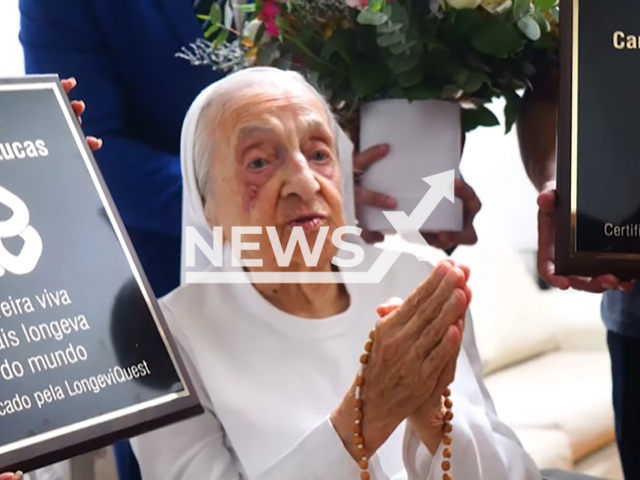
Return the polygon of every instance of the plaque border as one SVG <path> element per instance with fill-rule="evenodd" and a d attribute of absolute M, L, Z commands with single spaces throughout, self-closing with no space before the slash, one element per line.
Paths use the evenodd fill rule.
<path fill-rule="evenodd" d="M 184 363 L 177 352 L 177 346 L 168 331 L 168 327 L 124 225 L 88 144 L 58 75 L 28 75 L 20 77 L 0 78 L 0 91 L 37 89 L 53 91 L 80 153 L 134 276 L 169 354 L 183 387 L 183 391 L 171 393 L 131 406 L 107 413 L 28 438 L 0 446 L 0 471 L 32 471 L 47 465 L 108 446 L 122 439 L 134 437 L 165 426 L 202 414 L 204 410 L 199 401 L 193 383 L 189 377 Z"/>
<path fill-rule="evenodd" d="M 578 187 L 577 175 L 578 167 L 578 124 L 579 70 L 579 0 L 560 0 L 560 88 L 558 118 L 557 197 L 557 214 L 555 248 L 556 275 L 571 275 L 592 276 L 612 274 L 623 280 L 640 278 L 640 253 L 617 253 L 577 251 L 577 209 Z"/>

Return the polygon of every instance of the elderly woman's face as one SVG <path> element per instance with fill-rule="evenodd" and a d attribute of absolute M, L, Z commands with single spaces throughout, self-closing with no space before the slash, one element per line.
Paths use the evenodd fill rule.
<path fill-rule="evenodd" d="M 215 214 L 208 215 L 213 224 L 223 226 L 226 239 L 231 239 L 231 226 L 262 226 L 262 234 L 243 235 L 243 242 L 258 242 L 261 248 L 256 251 L 243 251 L 242 259 L 261 258 L 264 266 L 275 265 L 275 258 L 266 227 L 275 227 L 280 244 L 285 252 L 294 226 L 301 227 L 312 252 L 322 226 L 329 228 L 318 265 L 326 264 L 336 252 L 331 240 L 332 231 L 345 224 L 343 209 L 340 168 L 330 121 L 321 101 L 304 87 L 287 85 L 268 88 L 246 89 L 225 106 L 222 124 L 214 132 L 218 149 L 210 173 L 209 184 L 213 185 Z M 304 260 L 297 246 L 290 264 L 294 267 Z"/>

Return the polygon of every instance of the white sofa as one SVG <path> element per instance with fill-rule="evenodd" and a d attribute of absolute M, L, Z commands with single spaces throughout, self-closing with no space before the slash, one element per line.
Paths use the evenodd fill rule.
<path fill-rule="evenodd" d="M 623 480 L 615 444 L 614 423 L 611 396 L 610 362 L 606 348 L 606 333 L 600 317 L 600 296 L 576 291 L 541 290 L 536 283 L 532 269 L 527 267 L 522 257 L 507 243 L 494 222 L 482 213 L 475 222 L 480 241 L 474 247 L 459 247 L 452 256 L 471 267 L 470 285 L 473 292 L 472 309 L 477 343 L 483 363 L 485 379 L 500 417 L 513 428 L 540 468 L 555 468 L 580 472 L 612 480 Z M 441 252 L 409 244 L 396 237 L 387 241 L 388 247 L 407 249 L 436 261 L 444 256 Z"/>

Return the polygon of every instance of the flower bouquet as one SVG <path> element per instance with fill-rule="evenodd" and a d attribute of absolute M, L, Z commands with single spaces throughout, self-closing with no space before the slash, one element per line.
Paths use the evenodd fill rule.
<path fill-rule="evenodd" d="M 428 175 L 457 167 L 460 159 L 460 135 L 482 126 L 493 126 L 501 123 L 487 105 L 497 98 L 505 99 L 505 131 L 511 130 L 517 116 L 522 90 L 529 88 L 539 65 L 557 60 L 558 0 L 261 0 L 248 4 L 237 4 L 238 0 L 228 0 L 221 5 L 214 4 L 209 14 L 202 17 L 206 24 L 205 36 L 178 54 L 196 64 L 205 64 L 222 71 L 229 72 L 255 65 L 266 65 L 299 70 L 317 87 L 333 107 L 344 129 L 365 148 L 372 143 L 390 143 L 397 157 L 373 166 L 365 178 L 370 188 L 412 197 L 404 203 L 400 198 L 397 206 L 410 214 L 427 187 L 419 179 Z M 399 167 L 407 181 L 417 175 L 418 182 L 409 188 L 404 182 L 400 193 L 384 183 L 391 177 L 398 178 Z M 442 215 L 461 225 L 461 215 L 450 208 Z M 368 228 L 378 228 L 387 221 L 378 211 L 377 221 L 366 221 Z M 410 122 L 421 122 L 422 133 L 408 127 Z M 393 132 L 404 130 L 404 138 L 393 139 Z M 421 162 L 415 156 L 419 151 L 429 159 Z M 445 225 L 443 229 L 456 230 L 456 225 Z M 434 225 L 433 229 L 442 229 L 443 225 Z"/>

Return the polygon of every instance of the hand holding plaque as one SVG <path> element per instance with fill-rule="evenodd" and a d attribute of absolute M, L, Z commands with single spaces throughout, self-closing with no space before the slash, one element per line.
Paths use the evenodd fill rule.
<path fill-rule="evenodd" d="M 568 277 L 555 274 L 555 250 L 554 241 L 556 234 L 556 187 L 555 182 L 548 182 L 543 188 L 538 198 L 539 211 L 538 216 L 538 270 L 541 277 L 548 285 L 563 290 L 571 288 L 594 293 L 602 293 L 606 291 L 621 288 L 625 290 L 631 290 L 634 285 L 630 282 L 622 282 L 612 274 L 606 274 L 593 278 L 573 276 Z"/>

